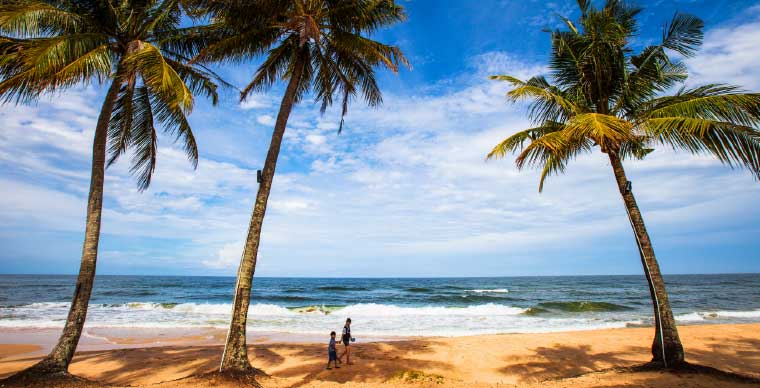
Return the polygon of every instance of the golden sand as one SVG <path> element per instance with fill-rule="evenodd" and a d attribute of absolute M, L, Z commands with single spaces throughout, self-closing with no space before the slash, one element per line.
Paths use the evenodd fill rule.
<path fill-rule="evenodd" d="M 457 387 L 703 387 L 738 387 L 759 386 L 752 382 L 740 382 L 723 377 L 703 374 L 625 371 L 620 368 L 644 363 L 650 359 L 649 348 L 653 333 L 652 327 L 538 334 L 511 334 L 448 338 L 436 338 L 354 344 L 355 363 L 336 370 L 326 370 L 326 343 L 257 343 L 252 345 L 249 352 L 252 363 L 271 375 L 260 380 L 264 388 L 319 387 L 412 387 L 416 386 Z M 209 345 L 206 341 L 218 343 L 219 337 L 191 336 L 182 341 L 173 338 L 170 345 L 78 352 L 70 369 L 72 373 L 104 385 L 174 387 L 233 386 L 227 383 L 187 377 L 215 371 L 221 357 L 221 345 Z M 716 325 L 682 326 L 680 332 L 687 354 L 687 361 L 760 379 L 760 324 L 740 325 Z M 45 352 L 39 345 L 29 344 L 0 345 L 0 376 L 6 376 L 34 363 Z"/>

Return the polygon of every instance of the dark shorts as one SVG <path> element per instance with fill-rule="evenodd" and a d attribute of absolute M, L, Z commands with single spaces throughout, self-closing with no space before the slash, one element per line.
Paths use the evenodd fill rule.
<path fill-rule="evenodd" d="M 329 361 L 333 361 L 337 360 L 337 352 L 333 350 L 329 350 L 328 353 Z"/>
<path fill-rule="evenodd" d="M 345 346 L 349 346 L 350 344 L 350 340 L 348 339 L 344 339 L 346 340 L 342 340 L 342 342 Z"/>

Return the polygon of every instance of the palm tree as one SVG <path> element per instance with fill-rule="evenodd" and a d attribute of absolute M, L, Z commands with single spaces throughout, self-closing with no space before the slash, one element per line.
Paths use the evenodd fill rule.
<path fill-rule="evenodd" d="M 232 317 L 220 368 L 221 372 L 244 373 L 254 371 L 248 359 L 246 345 L 246 321 L 262 226 L 276 165 L 288 118 L 294 106 L 312 89 L 316 101 L 321 102 L 322 112 L 333 103 L 333 95 L 341 97 L 342 115 L 346 114 L 349 101 L 360 93 L 369 106 L 379 105 L 383 99 L 375 78 L 375 66 L 382 65 L 396 72 L 400 63 L 407 64 L 399 48 L 374 41 L 366 36 L 379 28 L 401 21 L 405 18 L 403 9 L 390 0 L 308 0 L 252 1 L 228 0 L 211 4 L 214 24 L 227 31 L 226 36 L 202 50 L 196 61 L 243 61 L 266 52 L 266 57 L 247 86 L 241 91 L 241 100 L 246 98 L 251 92 L 269 89 L 278 79 L 288 80 L 275 124 L 270 145 L 263 168 L 245 245 L 238 271 L 234 297 Z"/>
<path fill-rule="evenodd" d="M 193 106 L 193 93 L 205 93 L 215 102 L 217 97 L 213 74 L 197 67 L 184 64 L 184 56 L 192 45 L 184 41 L 185 30 L 178 29 L 182 13 L 178 0 L 14 0 L 0 5 L 0 95 L 5 101 L 26 102 L 36 100 L 41 94 L 60 91 L 72 86 L 94 80 L 110 83 L 105 96 L 95 129 L 84 244 L 79 273 L 69 313 L 60 339 L 49 354 L 26 372 L 29 377 L 56 373 L 65 374 L 76 349 L 84 324 L 94 280 L 99 240 L 105 169 L 129 149 L 133 149 L 131 171 L 136 178 L 141 191 L 149 186 L 156 164 L 157 144 L 156 123 L 180 142 L 193 166 L 197 166 L 198 152 L 195 139 L 186 118 Z"/>
<path fill-rule="evenodd" d="M 608 157 L 634 233 L 653 303 L 656 332 L 652 347 L 652 365 L 675 367 L 684 363 L 684 353 L 654 250 L 622 163 L 626 158 L 644 158 L 655 146 L 662 145 L 694 153 L 711 153 L 726 165 L 746 167 L 760 180 L 760 132 L 756 129 L 760 121 L 760 94 L 743 92 L 734 86 L 713 84 L 692 88 L 682 88 L 674 94 L 666 95 L 674 86 L 687 80 L 686 66 L 671 57 L 672 51 L 686 58 L 695 53 L 703 38 L 703 21 L 693 16 L 678 13 L 664 29 L 662 43 L 645 47 L 635 54 L 629 43 L 637 30 L 636 16 L 641 10 L 621 1 L 607 0 L 603 8 L 595 8 L 590 1 L 579 0 L 581 15 L 578 25 L 565 18 L 567 29 L 551 32 L 550 71 L 553 83 L 541 76 L 525 81 L 509 76 L 495 76 L 491 78 L 509 82 L 514 87 L 507 95 L 512 102 L 531 98 L 529 114 L 536 127 L 517 132 L 494 147 L 487 158 L 502 158 L 517 151 L 517 167 L 536 166 L 542 169 L 539 187 L 540 192 L 548 175 L 564 172 L 568 162 L 580 154 L 598 149 Z"/>

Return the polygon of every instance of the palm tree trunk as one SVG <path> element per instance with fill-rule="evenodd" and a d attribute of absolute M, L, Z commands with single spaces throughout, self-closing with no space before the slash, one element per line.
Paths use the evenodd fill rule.
<path fill-rule="evenodd" d="M 633 194 L 627 184 L 628 181 L 621 161 L 618 155 L 612 151 L 608 154 L 620 192 L 627 210 L 632 227 L 638 244 L 641 258 L 653 303 L 656 332 L 652 347 L 653 363 L 662 365 L 666 367 L 674 367 L 684 363 L 684 353 L 662 276 L 644 221 Z"/>
<path fill-rule="evenodd" d="M 34 372 L 43 374 L 52 373 L 66 373 L 76 350 L 77 345 L 83 330 L 95 276 L 100 230 L 105 169 L 107 134 L 113 107 L 117 98 L 121 83 L 116 78 L 109 88 L 102 106 L 97 123 L 94 137 L 90 187 L 88 201 L 85 235 L 79 273 L 69 313 L 62 333 L 56 345 L 46 357 L 30 369 Z"/>
<path fill-rule="evenodd" d="M 220 372 L 249 372 L 254 370 L 248 359 L 246 343 L 246 325 L 253 277 L 255 270 L 262 226 L 280 149 L 289 116 L 296 99 L 298 88 L 303 72 L 304 63 L 296 63 L 283 97 L 275 125 L 270 145 L 263 169 L 262 176 L 249 226 L 247 237 L 237 276 L 236 290 L 234 295 L 232 317 L 220 368 Z"/>

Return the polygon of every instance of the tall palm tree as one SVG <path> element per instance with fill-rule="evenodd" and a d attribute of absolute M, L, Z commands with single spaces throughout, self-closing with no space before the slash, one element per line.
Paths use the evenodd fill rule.
<path fill-rule="evenodd" d="M 105 168 L 131 148 L 133 152 L 131 171 L 136 178 L 140 191 L 148 187 L 156 165 L 157 143 L 156 124 L 180 142 L 192 165 L 197 166 L 198 154 L 196 143 L 186 116 L 193 108 L 193 93 L 203 93 L 216 101 L 216 88 L 212 73 L 184 63 L 190 46 L 184 40 L 184 30 L 178 28 L 182 12 L 178 0 L 14 0 L 0 5 L 0 96 L 6 101 L 24 102 L 36 100 L 41 94 L 60 91 L 75 85 L 93 81 L 110 82 L 96 125 L 93 143 L 91 174 L 84 242 L 79 273 L 69 313 L 60 339 L 49 354 L 26 372 L 31 376 L 54 373 L 66 373 L 83 329 L 95 274 L 100 230 Z"/>
<path fill-rule="evenodd" d="M 243 61 L 266 52 L 266 57 L 247 86 L 241 91 L 241 99 L 245 99 L 251 92 L 269 89 L 278 79 L 286 80 L 287 84 L 276 120 L 269 149 L 264 164 L 244 249 L 238 270 L 232 317 L 220 368 L 222 372 L 249 372 L 253 369 L 248 359 L 246 345 L 246 323 L 253 277 L 255 269 L 262 225 L 283 137 L 292 108 L 310 91 L 321 105 L 322 112 L 333 103 L 333 95 L 341 97 L 342 115 L 346 113 L 349 101 L 360 94 L 370 106 L 379 105 L 383 99 L 375 78 L 375 66 L 382 65 L 396 72 L 400 63 L 407 64 L 399 48 L 375 41 L 367 37 L 379 28 L 401 21 L 405 18 L 404 10 L 391 0 L 307 0 L 251 1 L 228 0 L 219 2 L 210 1 L 214 23 L 227 31 L 227 35 L 201 51 L 197 61 Z"/>
<path fill-rule="evenodd" d="M 595 8 L 590 1 L 579 0 L 581 15 L 578 25 L 565 18 L 567 29 L 551 32 L 552 48 L 549 67 L 553 83 L 540 76 L 524 81 L 508 76 L 495 76 L 491 78 L 508 82 L 514 87 L 507 95 L 513 102 L 525 99 L 533 100 L 528 113 L 536 127 L 517 132 L 493 148 L 487 158 L 500 158 L 517 151 L 517 167 L 536 166 L 542 168 L 539 191 L 548 175 L 564 172 L 568 162 L 580 154 L 598 149 L 608 157 L 634 233 L 653 303 L 656 332 L 652 347 L 653 365 L 672 367 L 684 363 L 684 354 L 664 283 L 651 241 L 622 163 L 626 158 L 643 158 L 656 146 L 661 145 L 696 153 L 710 153 L 729 166 L 745 166 L 760 180 L 760 132 L 756 129 L 760 123 L 760 94 L 743 92 L 736 87 L 718 84 L 680 90 L 669 96 L 668 91 L 688 78 L 685 66 L 669 54 L 677 53 L 684 57 L 693 55 L 703 40 L 703 22 L 691 15 L 676 14 L 664 30 L 661 44 L 645 47 L 635 54 L 630 42 L 637 29 L 636 15 L 641 11 L 621 1 L 607 0 L 602 8 Z"/>

